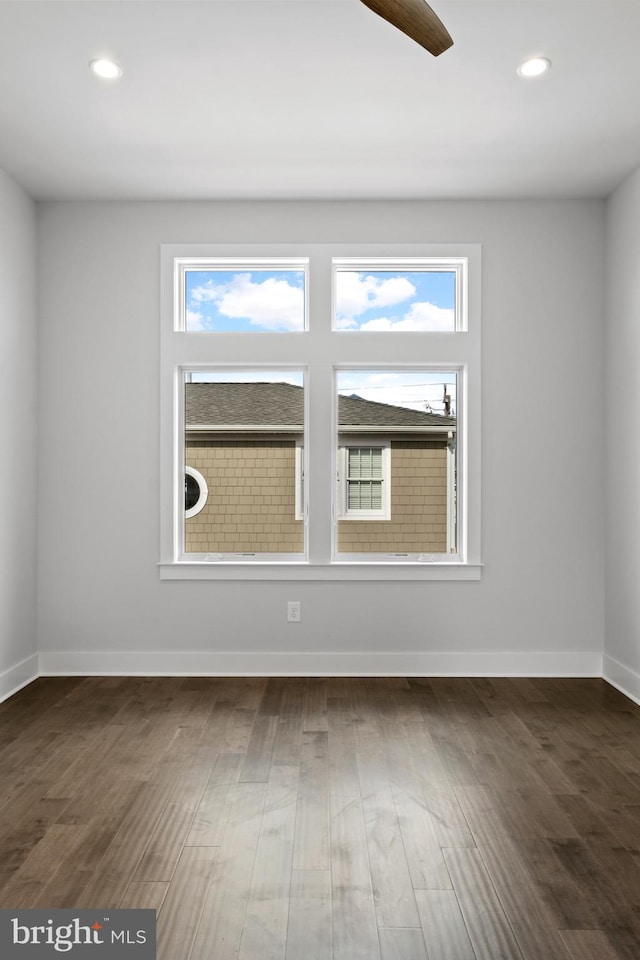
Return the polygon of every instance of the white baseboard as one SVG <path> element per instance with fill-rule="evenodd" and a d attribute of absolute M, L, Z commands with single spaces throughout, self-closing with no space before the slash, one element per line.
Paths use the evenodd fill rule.
<path fill-rule="evenodd" d="M 2 702 L 39 677 L 39 659 L 37 655 L 33 655 L 1 673 L 0 674 L 0 702 Z"/>
<path fill-rule="evenodd" d="M 602 677 L 602 655 L 590 652 L 562 653 L 535 653 L 489 652 L 485 653 L 439 652 L 422 653 L 412 652 L 379 653 L 333 652 L 198 652 L 63 651 L 40 653 L 40 674 L 45 676 L 66 675 L 189 676 L 446 676 Z"/>
<path fill-rule="evenodd" d="M 603 659 L 603 678 L 609 683 L 629 698 L 640 705 L 640 674 L 620 662 L 612 657 L 605 655 Z"/>

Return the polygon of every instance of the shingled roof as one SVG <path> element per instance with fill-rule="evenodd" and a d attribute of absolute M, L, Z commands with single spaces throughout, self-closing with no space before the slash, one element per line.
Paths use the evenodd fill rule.
<path fill-rule="evenodd" d="M 203 382 L 185 383 L 185 421 L 187 427 L 227 427 L 231 425 L 251 427 L 303 427 L 303 388 L 289 383 L 255 382 L 240 383 L 230 382 L 217 383 Z M 455 428 L 456 418 L 363 399 L 353 396 L 339 396 L 339 426 L 379 427 L 387 429 L 410 427 L 444 427 Z"/>

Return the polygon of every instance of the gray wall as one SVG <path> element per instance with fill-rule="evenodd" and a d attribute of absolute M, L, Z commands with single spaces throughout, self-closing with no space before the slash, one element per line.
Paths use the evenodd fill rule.
<path fill-rule="evenodd" d="M 605 203 L 595 202 L 131 203 L 48 203 L 39 205 L 41 352 L 39 641 L 44 671 L 221 669 L 286 672 L 302 670 L 569 673 L 600 672 L 604 629 L 604 372 L 603 349 Z M 480 242 L 483 254 L 483 574 L 480 583 L 282 583 L 160 582 L 156 565 L 159 555 L 159 244 L 197 242 Z M 286 600 L 302 601 L 302 623 L 286 624 Z"/>
<path fill-rule="evenodd" d="M 37 383 L 36 356 L 36 221 L 34 203 L 0 170 L 0 699 L 37 674 L 36 595 L 37 420 L 36 413 Z"/>
<path fill-rule="evenodd" d="M 606 355 L 608 409 L 606 427 L 606 458 L 608 467 L 606 493 L 606 524 L 607 528 L 605 666 L 606 676 L 640 700 L 640 494 L 640 169 L 614 193 L 608 202 L 607 217 L 607 300 Z"/>

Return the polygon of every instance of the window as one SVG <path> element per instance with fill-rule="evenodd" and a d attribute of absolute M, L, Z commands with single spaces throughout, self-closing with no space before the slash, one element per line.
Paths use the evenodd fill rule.
<path fill-rule="evenodd" d="M 375 445 L 352 445 L 339 447 L 339 467 L 338 472 L 340 516 L 349 520 L 382 520 L 389 519 L 390 490 L 391 486 L 389 443 L 381 441 Z"/>
<path fill-rule="evenodd" d="M 459 371 L 425 367 L 408 368 L 340 369 L 336 377 L 338 420 L 338 503 L 340 507 L 337 529 L 336 557 L 354 561 L 358 555 L 388 560 L 399 559 L 440 558 L 442 562 L 458 556 L 457 489 L 458 382 Z"/>
<path fill-rule="evenodd" d="M 182 371 L 181 393 L 184 411 L 182 441 L 187 461 L 198 468 L 187 467 L 187 497 L 182 536 L 182 556 L 186 559 L 205 561 L 230 560 L 299 558 L 305 555 L 305 528 L 298 508 L 298 447 L 304 432 L 304 372 L 292 369 L 276 370 L 269 368 L 242 370 L 208 367 Z M 199 500 L 191 506 L 198 490 Z"/>
<path fill-rule="evenodd" d="M 176 258 L 176 328 L 188 332 L 222 333 L 227 332 L 300 332 L 306 328 L 306 259 L 290 259 L 273 261 L 263 258 L 248 258 L 238 261 L 231 258 L 220 258 L 213 262 L 208 258 Z"/>
<path fill-rule="evenodd" d="M 461 328 L 464 321 L 464 263 L 459 259 L 431 264 L 414 260 L 404 261 L 383 258 L 362 263 L 349 259 L 335 259 L 335 298 L 334 327 L 338 331 L 407 333 L 412 332 L 451 332 Z"/>
<path fill-rule="evenodd" d="M 189 519 L 197 515 L 204 507 L 207 501 L 208 489 L 205 479 L 200 472 L 189 466 L 185 466 L 185 518 Z"/>
<path fill-rule="evenodd" d="M 478 579 L 480 566 L 480 384 L 479 249 L 477 245 L 302 245 L 162 247 L 162 357 L 161 577 L 171 579 Z"/>

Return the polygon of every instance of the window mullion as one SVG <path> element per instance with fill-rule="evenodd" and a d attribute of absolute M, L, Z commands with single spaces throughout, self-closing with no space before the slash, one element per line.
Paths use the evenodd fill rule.
<path fill-rule="evenodd" d="M 310 367 L 308 376 L 309 388 L 308 446 L 309 450 L 307 491 L 308 507 L 309 558 L 311 563 L 329 563 L 332 555 L 332 525 L 333 495 L 336 458 L 335 453 L 335 435 L 333 429 L 332 394 L 333 380 L 331 363 L 315 363 Z"/>
<path fill-rule="evenodd" d="M 313 564 L 329 564 L 332 558 L 334 497 L 336 460 L 334 422 L 334 390 L 332 352 L 336 345 L 331 332 L 332 287 L 332 263 L 328 251 L 323 251 L 310 258 L 309 289 L 309 330 L 307 334 L 306 354 L 308 358 L 308 416 L 307 421 L 308 463 L 307 484 L 309 561 Z"/>

